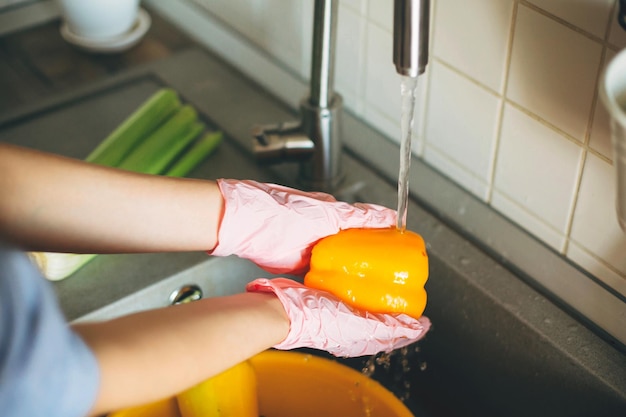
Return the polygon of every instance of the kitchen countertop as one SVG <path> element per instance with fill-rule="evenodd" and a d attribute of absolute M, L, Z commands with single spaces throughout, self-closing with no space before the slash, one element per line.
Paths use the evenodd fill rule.
<path fill-rule="evenodd" d="M 191 40 L 156 13 L 151 13 L 152 25 L 141 42 L 131 49 L 121 53 L 107 55 L 90 53 L 80 50 L 64 41 L 60 33 L 61 20 L 56 20 L 21 31 L 0 37 L 0 114 L 66 90 L 89 84 L 135 67 L 166 58 L 193 45 Z"/>

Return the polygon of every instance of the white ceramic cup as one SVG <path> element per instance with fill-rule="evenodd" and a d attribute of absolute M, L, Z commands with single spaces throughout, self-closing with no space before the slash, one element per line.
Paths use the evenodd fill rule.
<path fill-rule="evenodd" d="M 140 0 L 57 0 L 62 12 L 64 21 L 67 25 L 68 30 L 74 35 L 95 40 L 111 39 L 122 35 L 130 30 L 134 25 L 138 15 L 139 6 Z"/>
<path fill-rule="evenodd" d="M 607 110 L 611 117 L 611 136 L 613 152 L 613 164 L 615 168 L 617 189 L 616 190 L 616 209 L 619 223 L 622 229 L 626 232 L 626 50 L 622 50 L 611 61 L 604 72 L 600 84 L 600 96 Z"/>

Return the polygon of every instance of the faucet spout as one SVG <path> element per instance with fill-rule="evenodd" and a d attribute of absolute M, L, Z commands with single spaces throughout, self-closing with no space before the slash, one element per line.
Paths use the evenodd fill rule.
<path fill-rule="evenodd" d="M 424 73 L 428 60 L 428 56 L 430 9 L 430 0 L 394 0 L 393 56 L 393 60 L 398 74 L 414 78 Z"/>
<path fill-rule="evenodd" d="M 253 133 L 254 141 L 254 151 L 259 159 L 270 162 L 285 161 L 299 161 L 300 165 L 298 181 L 303 188 L 331 192 L 339 185 L 343 178 L 343 172 L 341 168 L 341 123 L 343 104 L 341 96 L 333 91 L 334 76 L 334 62 L 338 5 L 338 0 L 316 0 L 314 6 L 314 20 L 311 74 L 309 95 L 302 100 L 300 106 L 300 121 L 256 128 Z"/>
<path fill-rule="evenodd" d="M 337 189 L 344 177 L 341 161 L 342 145 L 342 127 L 343 99 L 333 89 L 338 0 L 315 0 L 310 88 L 309 95 L 300 102 L 300 121 L 268 126 L 256 127 L 253 132 L 254 144 L 254 152 L 259 159 L 269 162 L 290 161 L 299 162 L 300 166 L 298 182 L 303 188 L 331 192 Z M 393 60 L 399 74 L 416 77 L 424 72 L 428 60 L 429 20 L 430 0 L 394 0 L 394 37 Z"/>

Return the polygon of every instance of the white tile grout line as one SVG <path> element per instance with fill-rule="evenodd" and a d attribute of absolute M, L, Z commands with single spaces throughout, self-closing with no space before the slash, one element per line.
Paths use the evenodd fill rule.
<path fill-rule="evenodd" d="M 574 192 L 574 197 L 571 203 L 565 234 L 565 240 L 562 252 L 564 255 L 568 252 L 573 224 L 576 211 L 581 184 L 587 159 L 587 154 L 591 151 L 590 140 L 599 92 L 601 78 L 607 53 L 607 41 L 611 31 L 617 5 L 617 0 L 611 8 L 609 15 L 609 20 L 606 26 L 600 59 L 599 66 L 594 84 L 596 86 L 591 103 L 591 108 L 586 130 L 585 136 L 579 163 L 576 182 Z"/>
<path fill-rule="evenodd" d="M 468 75 L 444 60 L 438 57 L 432 57 L 438 62 L 465 79 L 471 82 L 497 97 L 502 98 L 505 103 L 511 105 L 533 119 L 562 136 L 566 139 L 581 147 L 585 148 L 587 152 L 590 152 L 606 162 L 612 163 L 611 159 L 590 147 L 588 145 L 585 141 L 581 141 L 543 118 L 524 106 L 501 94 Z"/>
<path fill-rule="evenodd" d="M 491 206 L 493 196 L 495 179 L 502 129 L 504 110 L 507 95 L 513 45 L 515 35 L 518 5 L 514 2 L 511 14 L 511 19 L 507 44 L 507 50 L 503 72 L 502 83 L 500 87 L 501 93 L 497 113 L 497 125 L 494 133 L 495 135 L 491 158 L 486 203 Z"/>
<path fill-rule="evenodd" d="M 604 40 L 593 34 L 563 19 L 541 8 L 541 7 L 529 2 L 528 0 L 516 0 L 517 3 L 521 4 L 538 13 L 544 16 L 556 21 L 561 24 L 577 32 L 594 41 L 603 43 Z"/>

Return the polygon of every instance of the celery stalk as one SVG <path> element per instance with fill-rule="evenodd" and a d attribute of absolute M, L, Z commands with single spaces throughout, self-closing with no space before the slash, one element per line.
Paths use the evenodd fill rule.
<path fill-rule="evenodd" d="M 197 113 L 194 108 L 188 105 L 185 105 L 179 110 L 154 132 L 150 135 L 131 152 L 118 166 L 119 168 L 138 172 L 147 172 L 151 167 L 171 145 L 173 141 L 185 136 L 192 127 L 197 122 Z"/>
<path fill-rule="evenodd" d="M 108 166 L 117 166 L 130 151 L 144 138 L 154 131 L 167 119 L 182 106 L 177 94 L 174 90 L 166 88 L 158 91 L 154 94 L 126 119 L 93 151 L 87 156 L 86 161 Z"/>
<path fill-rule="evenodd" d="M 162 174 L 175 158 L 179 156 L 183 151 L 186 148 L 200 135 L 205 128 L 204 124 L 200 122 L 196 122 L 189 127 L 185 134 L 174 140 L 158 155 L 156 157 L 147 169 L 142 172 L 148 174 Z"/>
<path fill-rule="evenodd" d="M 88 161 L 121 168 L 137 172 L 153 174 L 163 174 L 175 177 L 184 177 L 215 149 L 222 139 L 221 132 L 207 133 L 192 143 L 206 127 L 197 118 L 197 112 L 189 105 L 181 105 L 176 96 L 177 107 L 167 116 L 163 116 L 164 103 L 155 103 L 155 101 L 165 101 L 171 103 L 173 90 L 165 89 L 157 93 L 144 104 L 94 150 L 87 159 Z M 44 252 L 30 252 L 29 256 L 37 265 L 44 276 L 50 280 L 60 280 L 68 277 L 98 255 L 91 254 L 56 253 Z M 160 123 L 154 123 L 152 132 L 146 128 L 146 120 L 151 113 Z M 142 131 L 147 133 L 138 138 L 140 129 L 129 124 L 137 123 L 143 126 Z M 173 167 L 167 169 L 173 162 Z"/>
<path fill-rule="evenodd" d="M 212 133 L 207 133 L 202 137 L 167 171 L 165 175 L 175 177 L 184 177 L 212 152 L 222 141 L 222 132 L 210 132 Z"/>

